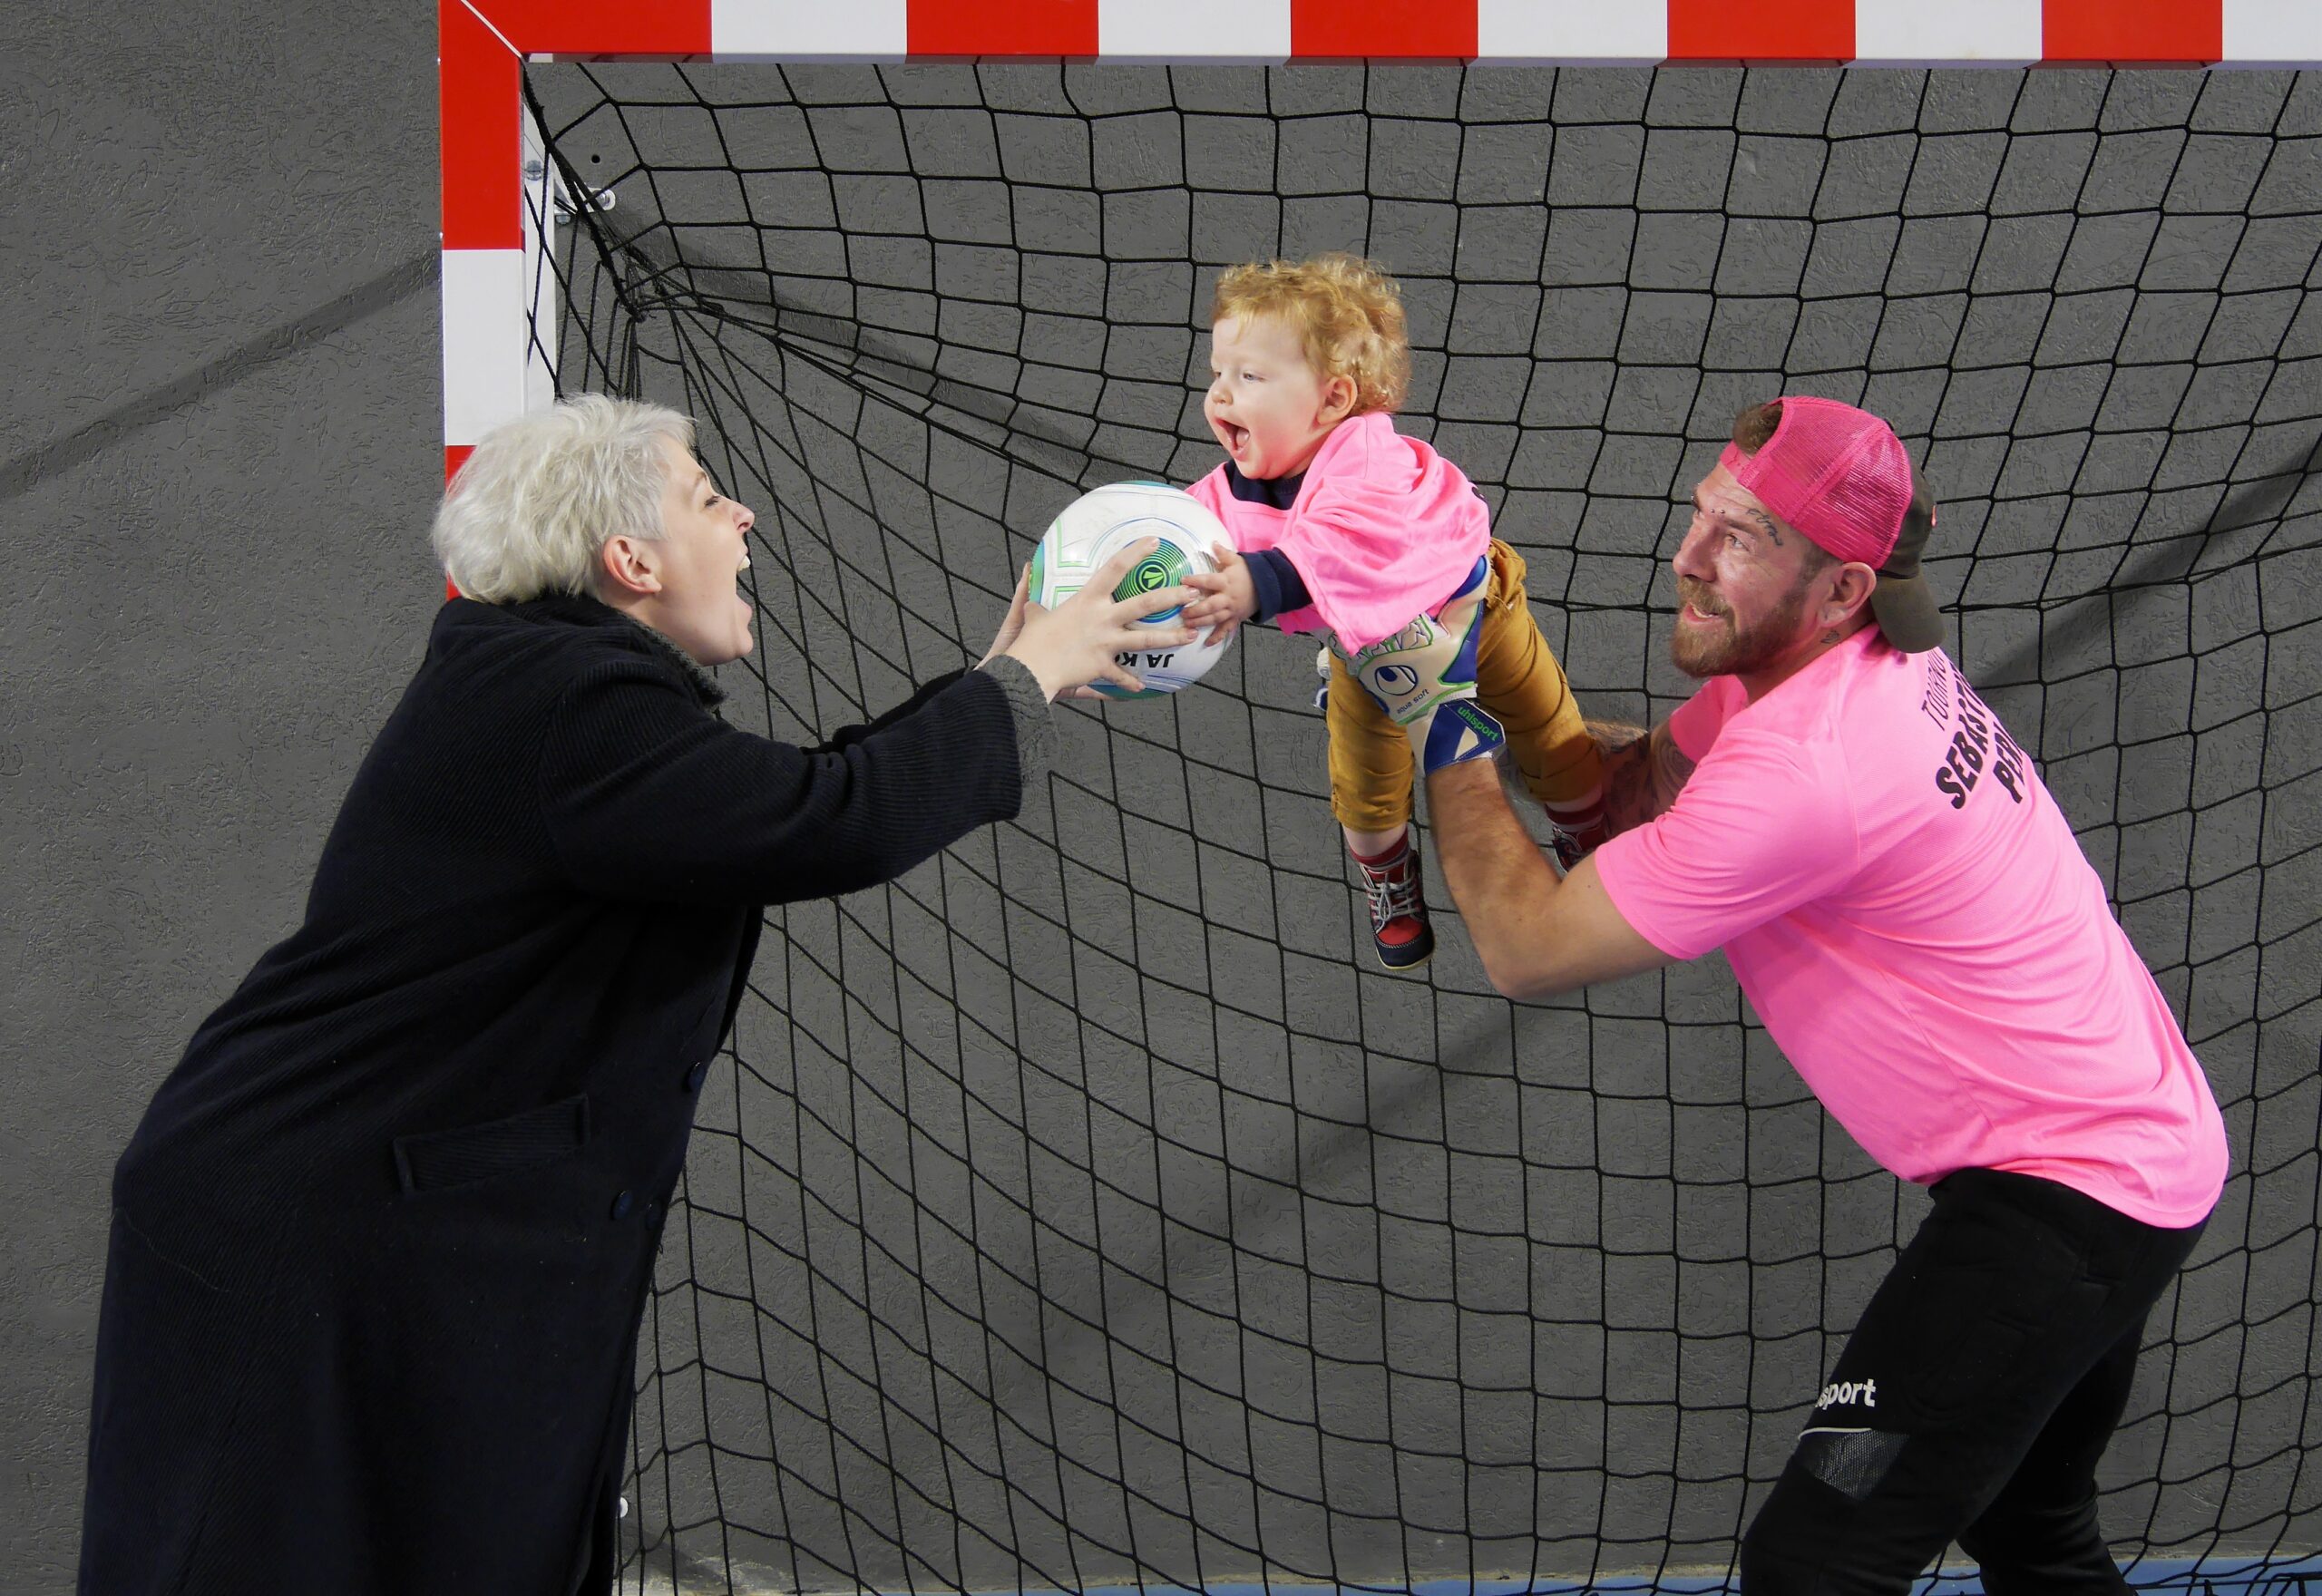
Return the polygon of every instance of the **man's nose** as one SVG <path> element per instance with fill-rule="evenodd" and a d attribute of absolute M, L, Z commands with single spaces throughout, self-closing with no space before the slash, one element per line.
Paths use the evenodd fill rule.
<path fill-rule="evenodd" d="M 1700 543 L 1697 523 L 1689 523 L 1671 562 L 1673 571 L 1682 577 L 1700 578 L 1702 573 L 1702 566 L 1699 558 Z"/>
<path fill-rule="evenodd" d="M 1672 568 L 1677 576 L 1698 583 L 1704 588 L 1714 589 L 1718 572 L 1716 555 L 1719 533 L 1713 527 L 1694 530 L 1689 530 L 1672 562 Z"/>

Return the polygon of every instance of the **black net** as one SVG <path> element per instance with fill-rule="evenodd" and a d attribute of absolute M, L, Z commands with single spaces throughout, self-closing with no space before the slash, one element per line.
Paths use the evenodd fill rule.
<path fill-rule="evenodd" d="M 2322 1545 L 2316 1284 L 2322 995 L 2322 77 L 2255 73 L 668 65 L 559 63 L 529 73 L 569 212 L 554 260 L 560 382 L 663 398 L 700 417 L 708 464 L 757 511 L 758 653 L 726 673 L 741 724 L 791 740 L 866 716 L 981 651 L 1033 537 L 1079 490 L 1129 476 L 1190 482 L 1218 458 L 1198 413 L 1207 289 L 1224 263 L 1349 248 L 1395 272 L 1410 305 L 1417 377 L 1403 417 L 1477 481 L 1590 715 L 1640 723 L 1688 690 L 1665 657 L 1677 507 L 1744 405 L 1785 390 L 1853 400 L 1892 418 L 1944 502 L 1933 569 L 1967 675 L 2040 763 L 2212 1077 L 2232 1134 L 2234 1176 L 2193 1265 L 2153 1316 L 2131 1408 L 2104 1467 L 2103 1523 L 2145 1580 L 2196 1557 L 2229 1575 Z M 1866 1298 L 1925 1208 L 1825 1120 L 1712 959 L 1537 1007 L 1493 997 L 1435 884 L 1445 951 L 1418 978 L 1378 973 L 1330 812 L 1310 645 L 1253 630 L 1202 686 L 1168 701 L 1064 713 L 1059 768 L 1024 813 L 881 890 L 772 912 L 749 1002 L 709 1087 L 641 1337 L 626 1578 L 636 1588 L 921 1591 L 1246 1586 L 1724 1589 L 1736 1543 Z"/>

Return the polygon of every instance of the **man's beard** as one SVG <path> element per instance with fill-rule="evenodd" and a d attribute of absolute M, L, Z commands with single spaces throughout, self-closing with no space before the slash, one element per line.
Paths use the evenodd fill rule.
<path fill-rule="evenodd" d="M 1723 619 L 1723 629 L 1689 628 L 1681 621 L 1671 637 L 1672 660 L 1682 672 L 1699 680 L 1720 675 L 1746 675 L 1772 666 L 1795 647 L 1810 579 L 1800 580 L 1771 614 L 1745 629 L 1737 628 L 1729 610 L 1712 597 L 1712 589 L 1692 579 L 1679 578 L 1678 586 L 1681 605 L 1690 602 L 1699 612 Z"/>

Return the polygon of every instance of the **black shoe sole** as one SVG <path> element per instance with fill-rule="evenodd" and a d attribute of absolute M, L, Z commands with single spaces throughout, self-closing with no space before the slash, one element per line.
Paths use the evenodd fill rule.
<path fill-rule="evenodd" d="M 1400 963 L 1390 959 L 1388 953 L 1374 941 L 1374 956 L 1381 968 L 1391 973 L 1398 973 L 1420 968 L 1429 961 L 1435 950 L 1435 941 L 1430 932 L 1425 939 L 1410 945 L 1419 950 L 1415 955 L 1406 951 Z"/>

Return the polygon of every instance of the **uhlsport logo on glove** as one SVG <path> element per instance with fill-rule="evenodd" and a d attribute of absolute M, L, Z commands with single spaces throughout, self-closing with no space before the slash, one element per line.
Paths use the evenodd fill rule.
<path fill-rule="evenodd" d="M 1475 700 L 1478 689 L 1478 657 L 1489 573 L 1488 560 L 1479 560 L 1459 590 L 1432 615 L 1421 613 L 1392 635 L 1349 656 L 1333 637 L 1331 647 L 1362 689 L 1406 735 L 1425 773 L 1492 754 L 1506 743 L 1503 729 Z"/>
<path fill-rule="evenodd" d="M 1380 692 L 1390 696 L 1405 696 L 1417 691 L 1421 682 L 1417 672 L 1405 666 L 1389 664 L 1374 667 L 1373 680 Z"/>
<path fill-rule="evenodd" d="M 1495 753 L 1505 742 L 1505 733 L 1498 721 L 1470 700 L 1456 700 L 1439 706 L 1428 727 L 1421 764 L 1428 772 Z"/>
<path fill-rule="evenodd" d="M 1463 585 L 1432 615 L 1422 613 L 1391 635 L 1350 655 L 1333 639 L 1332 645 L 1356 679 L 1395 723 L 1408 728 L 1444 703 L 1473 697 L 1476 689 L 1478 651 L 1489 572 L 1488 560 L 1479 559 Z"/>

